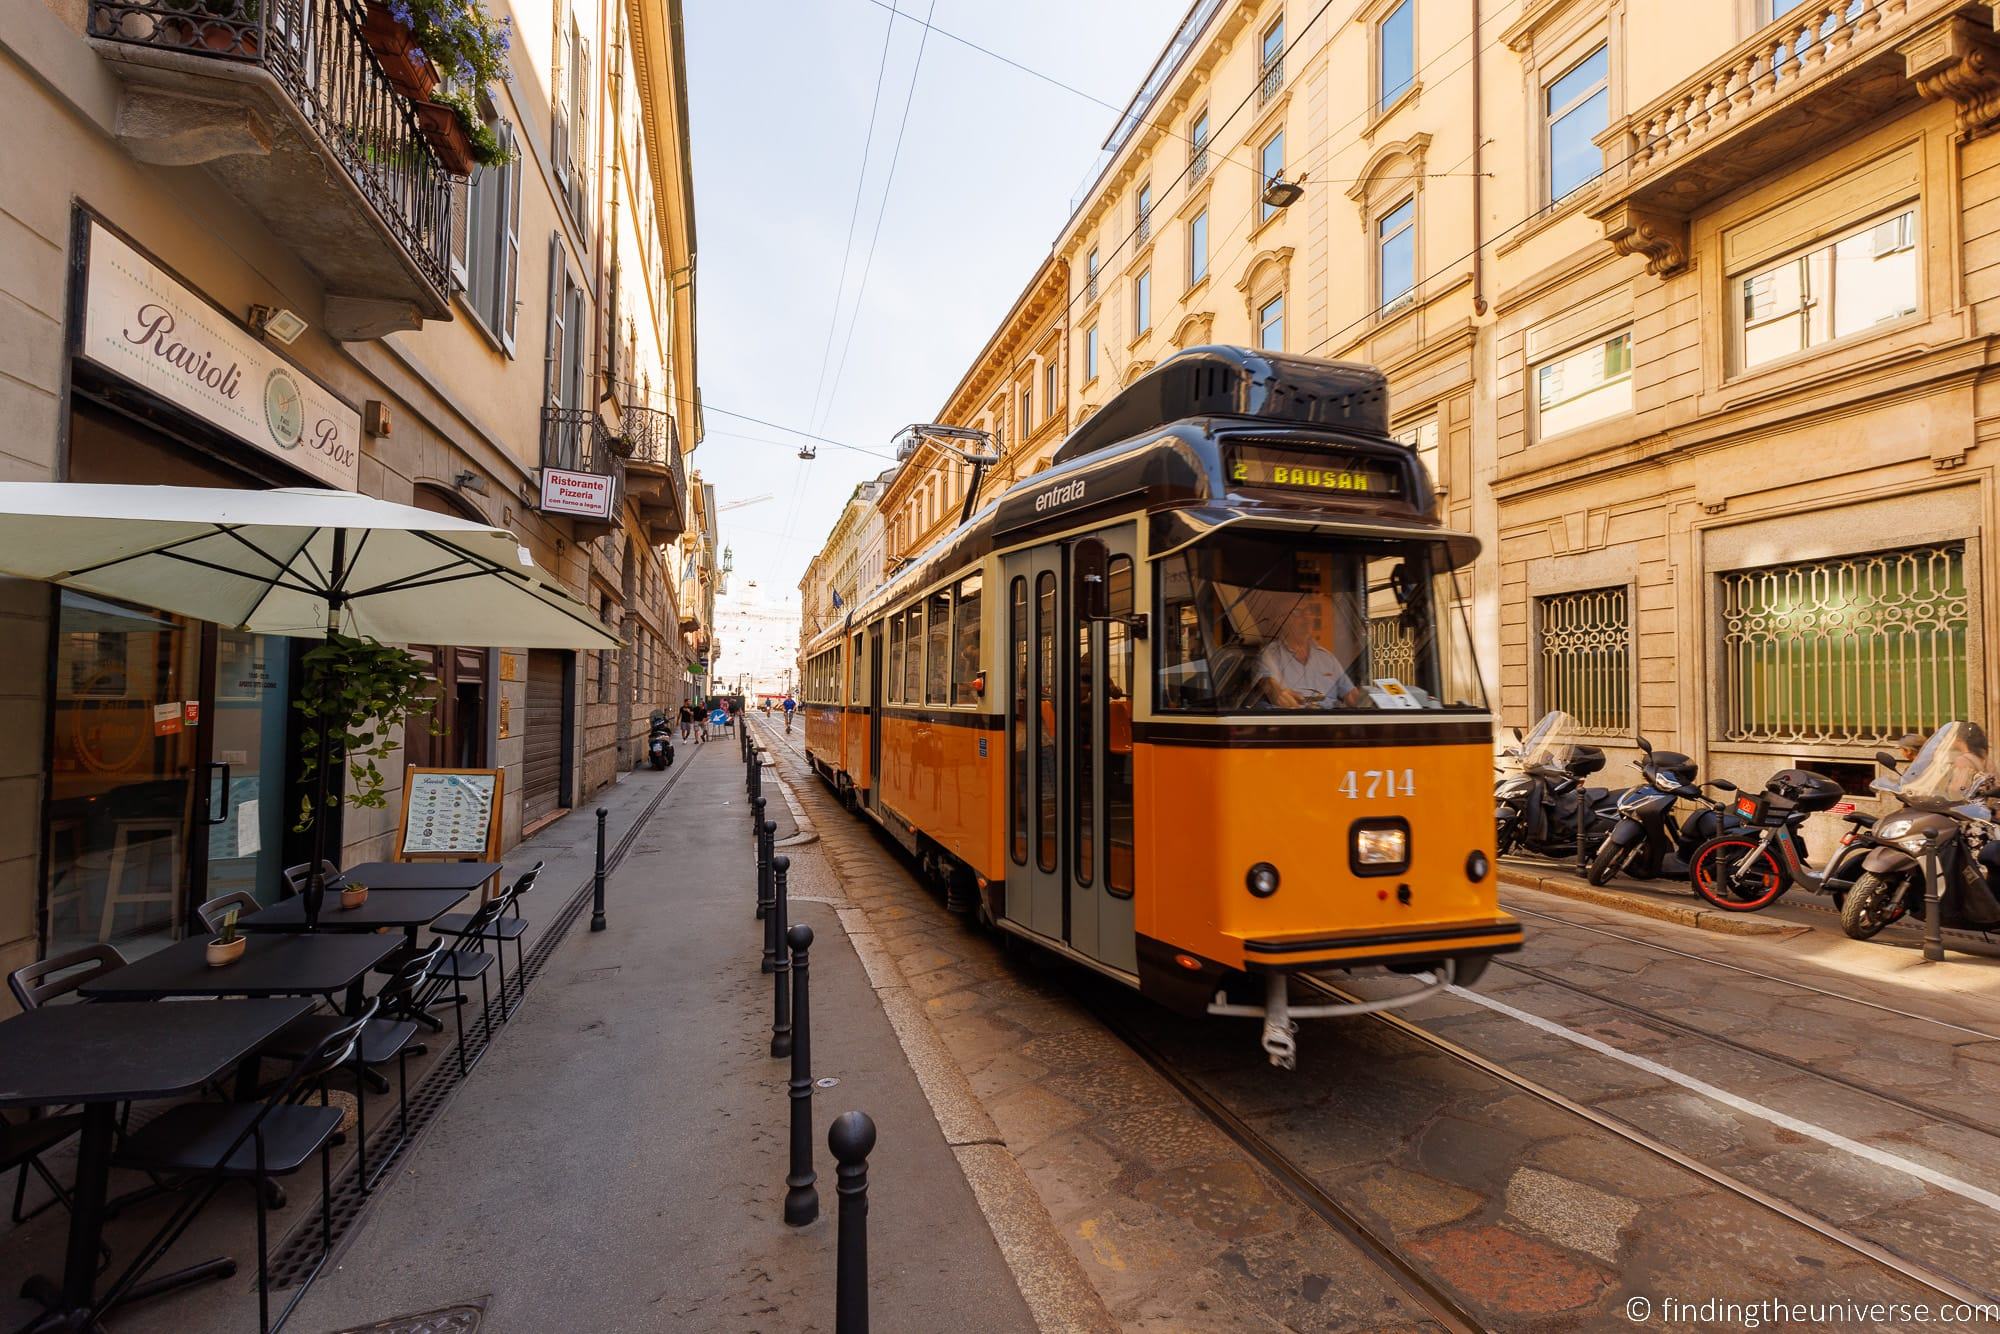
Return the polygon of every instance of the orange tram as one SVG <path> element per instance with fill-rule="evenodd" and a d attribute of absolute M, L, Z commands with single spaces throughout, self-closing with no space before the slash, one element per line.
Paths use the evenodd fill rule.
<path fill-rule="evenodd" d="M 810 763 L 851 808 L 878 822 L 916 857 L 955 909 L 1117 979 L 1182 1012 L 1258 1016 L 1273 1064 L 1294 1064 L 1296 1019 L 1390 1007 L 1478 977 L 1492 955 L 1520 948 L 1521 926 L 1498 906 L 1490 793 L 1492 728 L 1454 575 L 1478 554 L 1477 539 L 1442 527 L 1431 482 L 1413 449 L 1388 436 L 1386 381 L 1374 368 L 1221 346 L 1179 353 L 1129 387 L 1064 441 L 1050 469 L 1022 480 L 912 561 L 805 647 L 802 702 Z M 1288 974 L 1387 969 L 1423 984 L 1384 1000 L 1307 1007 L 1291 1004 Z"/>

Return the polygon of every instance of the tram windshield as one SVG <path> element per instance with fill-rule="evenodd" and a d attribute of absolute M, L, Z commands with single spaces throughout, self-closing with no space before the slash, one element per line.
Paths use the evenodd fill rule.
<path fill-rule="evenodd" d="M 1472 643 L 1442 542 L 1394 541 L 1231 529 L 1159 560 L 1158 572 L 1160 636 L 1156 706 L 1160 711 L 1204 714 L 1365 712 L 1397 710 L 1485 712 L 1487 707 L 1472 654 Z"/>
<path fill-rule="evenodd" d="M 1989 800 L 2000 794 L 2000 775 L 1985 732 L 1978 725 L 1960 720 L 1943 725 L 1928 739 L 1893 787 L 1894 794 L 1907 805 L 1931 809 L 1948 809 L 1976 799 Z"/>

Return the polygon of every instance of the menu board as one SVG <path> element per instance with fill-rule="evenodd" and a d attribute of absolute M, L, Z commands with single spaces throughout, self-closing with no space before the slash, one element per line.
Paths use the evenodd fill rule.
<path fill-rule="evenodd" d="M 402 828 L 398 846 L 398 857 L 461 857 L 492 858 L 497 851 L 502 775 L 500 770 L 434 769 L 410 767 L 406 772 Z"/>

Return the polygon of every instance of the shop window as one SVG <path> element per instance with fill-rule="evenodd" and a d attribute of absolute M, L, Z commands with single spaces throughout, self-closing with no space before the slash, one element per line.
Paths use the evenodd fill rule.
<path fill-rule="evenodd" d="M 1915 208 L 1868 222 L 1829 242 L 1737 278 L 1735 328 L 1739 368 L 1748 369 L 1902 319 L 1918 310 L 1918 277 Z"/>
<path fill-rule="evenodd" d="M 1970 601 L 1963 543 L 1947 543 L 1727 572 L 1719 576 L 1722 736 L 1726 741 L 1858 746 L 1885 746 L 1908 732 L 1927 732 L 1944 722 L 1970 716 Z"/>
<path fill-rule="evenodd" d="M 1569 592 L 1536 598 L 1538 713 L 1559 709 L 1570 713 L 1587 732 L 1625 735 L 1632 730 L 1633 641 L 1628 590 L 1620 586 Z"/>
<path fill-rule="evenodd" d="M 1632 411 L 1631 334 L 1626 331 L 1541 363 L 1534 368 L 1537 436 L 1545 438 Z"/>

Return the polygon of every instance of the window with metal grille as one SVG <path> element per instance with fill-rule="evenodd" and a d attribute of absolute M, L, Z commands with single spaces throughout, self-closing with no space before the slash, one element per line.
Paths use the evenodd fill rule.
<path fill-rule="evenodd" d="M 1971 600 L 1966 581 L 1964 544 L 1947 543 L 1722 573 L 1719 579 L 1722 694 L 1721 736 L 1730 741 L 1870 746 L 1966 716 L 1971 706 L 1967 663 Z"/>
<path fill-rule="evenodd" d="M 1538 627 L 1538 672 L 1539 710 L 1566 710 L 1586 731 L 1623 734 L 1632 730 L 1632 635 L 1628 589 L 1617 587 L 1575 591 L 1535 598 Z"/>

